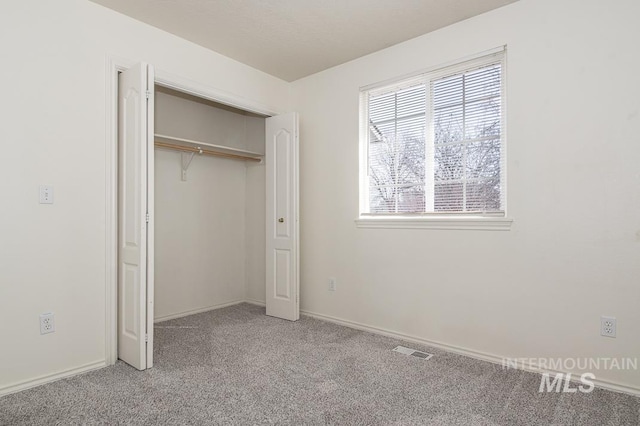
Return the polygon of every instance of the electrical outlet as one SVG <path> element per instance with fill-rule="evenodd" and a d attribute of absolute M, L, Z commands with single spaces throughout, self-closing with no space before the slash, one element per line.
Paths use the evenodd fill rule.
<path fill-rule="evenodd" d="M 614 317 L 601 316 L 601 336 L 616 338 L 616 318 Z"/>
<path fill-rule="evenodd" d="M 53 187 L 48 185 L 40 185 L 39 190 L 39 203 L 42 204 L 53 204 Z"/>
<path fill-rule="evenodd" d="M 328 290 L 331 291 L 336 291 L 336 288 L 337 282 L 336 278 L 330 277 L 332 278 L 329 278 L 328 286 Z"/>
<path fill-rule="evenodd" d="M 53 333 L 55 330 L 54 318 L 54 314 L 52 313 L 45 313 L 40 315 L 40 334 L 44 334 Z"/>

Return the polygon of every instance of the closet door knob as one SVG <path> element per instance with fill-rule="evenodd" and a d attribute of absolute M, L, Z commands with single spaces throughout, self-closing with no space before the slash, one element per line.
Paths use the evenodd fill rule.
<path fill-rule="evenodd" d="M 283 223 L 284 222 L 284 218 L 280 218 L 279 217 L 278 222 Z"/>

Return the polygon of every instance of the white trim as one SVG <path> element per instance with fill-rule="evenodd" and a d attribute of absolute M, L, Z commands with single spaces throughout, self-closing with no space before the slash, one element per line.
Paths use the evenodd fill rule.
<path fill-rule="evenodd" d="M 71 377 L 94 370 L 102 368 L 106 366 L 105 360 L 100 360 L 77 367 L 53 373 L 40 376 L 20 382 L 11 384 L 6 386 L 0 387 L 0 397 L 52 382 Z"/>
<path fill-rule="evenodd" d="M 105 89 L 106 93 L 105 166 L 105 204 L 106 208 L 105 225 L 105 365 L 114 365 L 117 360 L 117 183 L 117 115 L 118 73 L 132 67 L 137 62 L 114 56 L 106 55 L 106 82 Z M 160 70 L 156 69 L 154 82 L 168 88 L 258 114 L 273 116 L 281 113 L 276 108 L 262 104 L 222 90 L 201 84 L 185 78 Z"/>
<path fill-rule="evenodd" d="M 268 116 L 274 116 L 280 113 L 275 107 L 265 105 L 217 88 L 213 88 L 185 78 L 160 70 L 156 69 L 155 84 L 194 96 L 212 101 L 257 114 Z"/>
<path fill-rule="evenodd" d="M 161 317 L 157 317 L 154 319 L 154 323 L 158 323 L 174 319 L 202 313 L 223 308 L 240 304 L 246 302 L 242 299 L 229 302 L 196 309 L 191 310 L 173 314 L 167 315 Z"/>
<path fill-rule="evenodd" d="M 501 170 L 500 177 L 501 191 L 500 198 L 502 210 L 506 216 L 507 210 L 507 188 L 506 87 L 506 57 L 507 45 L 499 47 L 460 59 L 409 74 L 366 86 L 360 88 L 359 109 L 359 212 L 361 216 L 357 223 L 366 215 L 370 214 L 370 199 L 369 156 L 370 142 L 369 115 L 368 108 L 369 98 L 372 94 L 379 95 L 386 92 L 395 92 L 401 87 L 408 87 L 414 84 L 424 84 L 427 91 L 427 104 L 425 108 L 426 127 L 425 150 L 425 170 L 433 170 L 434 141 L 433 116 L 432 105 L 433 99 L 432 82 L 440 78 L 461 73 L 493 64 L 500 64 L 501 74 L 501 108 L 500 121 L 501 125 L 500 144 L 501 148 L 500 163 Z M 472 224 L 456 221 L 461 226 L 453 226 L 454 221 L 442 228 L 439 222 L 431 226 L 426 220 L 422 225 L 407 226 L 407 221 L 387 226 L 380 226 L 381 221 L 372 226 L 357 225 L 361 227 L 416 228 L 439 229 L 487 229 L 486 227 L 476 228 Z M 438 215 L 438 212 L 433 212 L 434 186 L 432 173 L 425 173 L 425 204 L 426 214 L 438 217 L 449 218 L 450 214 Z"/>
<path fill-rule="evenodd" d="M 507 111 L 507 100 L 508 96 L 507 89 L 508 74 L 507 63 L 507 47 L 505 44 L 504 49 L 504 53 L 501 59 L 502 70 L 501 71 L 501 89 L 502 93 L 501 102 L 501 159 L 500 157 L 501 177 L 500 181 L 501 187 L 501 206 L 506 216 L 508 213 L 508 164 L 508 146 Z"/>
<path fill-rule="evenodd" d="M 254 299 L 245 299 L 244 302 L 250 304 L 262 307 L 266 307 L 266 303 L 263 301 L 256 300 Z"/>
<path fill-rule="evenodd" d="M 369 92 L 363 90 L 360 92 L 359 101 L 359 189 L 359 213 L 369 212 L 369 189 L 370 185 L 369 172 L 369 125 L 368 121 L 369 113 Z"/>
<path fill-rule="evenodd" d="M 409 217 L 405 216 L 401 217 L 376 216 L 374 217 L 361 217 L 355 220 L 356 226 L 360 228 L 391 229 L 421 229 L 444 230 L 472 230 L 495 231 L 509 231 L 514 219 L 501 217 Z"/>
<path fill-rule="evenodd" d="M 130 67 L 134 64 L 126 60 L 114 57 L 107 57 L 106 64 L 106 98 L 105 161 L 105 193 L 106 197 L 105 204 L 106 208 L 105 223 L 105 359 L 106 365 L 113 365 L 117 360 L 117 219 L 118 215 L 117 210 L 117 140 L 118 134 L 117 119 L 118 73 Z"/>
<path fill-rule="evenodd" d="M 145 330 L 146 336 L 146 343 L 145 347 L 146 355 L 146 369 L 153 368 L 154 327 L 153 327 L 155 311 L 154 305 L 155 283 L 155 154 L 155 71 L 153 65 L 147 63 L 146 76 L 147 106 L 146 117 L 146 160 L 146 219 L 147 225 L 146 260 L 146 325 Z"/>
<path fill-rule="evenodd" d="M 502 365 L 503 357 L 497 355 L 456 346 L 417 337 L 382 328 L 375 327 L 352 321 L 304 310 L 300 312 L 306 316 L 351 328 L 389 337 L 412 343 L 418 344 L 435 348 L 448 352 L 488 362 L 495 364 Z M 591 379 L 597 388 L 628 394 L 635 396 L 640 396 L 640 388 L 630 386 L 605 380 Z M 526 364 L 518 363 L 518 369 L 539 374 L 567 374 L 567 372 L 543 369 L 534 364 Z"/>
<path fill-rule="evenodd" d="M 107 367 L 115 363 L 115 361 L 111 363 L 106 360 L 97 361 L 61 371 L 36 377 L 34 378 L 0 387 L 0 397 L 13 393 L 19 392 L 24 390 L 71 377 L 91 371 Z M 253 300 L 245 300 L 243 299 L 190 311 L 166 316 L 155 319 L 154 323 L 187 316 L 240 304 L 247 303 L 261 306 L 265 306 L 264 302 Z"/>
<path fill-rule="evenodd" d="M 347 327 L 389 337 L 392 338 L 435 348 L 445 351 L 496 364 L 502 365 L 502 357 L 497 355 L 447 344 L 413 336 L 382 328 L 370 326 L 357 322 L 304 310 L 300 310 L 302 315 Z M 102 360 L 54 373 L 45 375 L 17 383 L 14 383 L 0 388 L 0 397 L 41 385 L 109 366 Z M 636 396 L 640 396 L 640 388 L 630 386 L 605 380 L 593 379 L 594 384 L 599 388 Z M 252 299 L 246 299 L 201 310 L 201 312 L 218 309 L 243 303 L 264 307 L 264 302 Z M 545 373 L 556 374 L 561 372 L 551 370 L 541 369 L 533 364 L 526 365 L 518 362 L 521 370 L 542 374 Z M 200 312 L 190 311 L 192 313 L 176 316 L 167 316 L 157 320 L 166 320 L 194 314 Z"/>
<path fill-rule="evenodd" d="M 481 58 L 499 54 L 506 52 L 506 45 L 498 47 L 464 57 L 456 59 L 425 68 L 409 73 L 387 79 L 360 87 L 359 91 L 370 91 L 394 84 L 423 75 L 459 65 L 464 69 L 467 65 L 467 63 L 477 60 Z"/>

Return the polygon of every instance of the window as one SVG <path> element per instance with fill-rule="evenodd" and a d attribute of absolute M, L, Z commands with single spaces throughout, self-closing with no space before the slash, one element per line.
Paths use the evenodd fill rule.
<path fill-rule="evenodd" d="M 363 153 L 361 192 L 361 217 L 421 215 L 428 217 L 446 215 L 489 217 L 504 216 L 505 207 L 504 90 L 504 51 L 496 53 L 446 68 L 422 74 L 386 85 L 365 90 L 361 94 Z"/>

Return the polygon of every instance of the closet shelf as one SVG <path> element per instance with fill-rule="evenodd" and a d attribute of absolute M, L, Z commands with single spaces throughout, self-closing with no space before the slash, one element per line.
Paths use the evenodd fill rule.
<path fill-rule="evenodd" d="M 182 146 L 192 152 L 195 150 L 203 150 L 207 153 L 211 152 L 212 154 L 216 153 L 233 158 L 255 161 L 261 161 L 263 154 L 246 150 L 208 143 L 159 134 L 153 136 L 158 147 L 173 148 L 166 145 L 173 145 L 178 147 L 172 149 L 178 149 Z"/>

